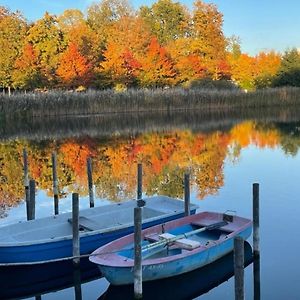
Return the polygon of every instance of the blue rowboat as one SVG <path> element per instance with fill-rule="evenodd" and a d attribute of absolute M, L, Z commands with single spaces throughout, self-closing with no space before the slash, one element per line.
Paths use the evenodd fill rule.
<path fill-rule="evenodd" d="M 172 300 L 195 299 L 226 281 L 230 279 L 234 274 L 233 251 L 210 264 L 194 270 L 193 271 L 169 278 L 162 279 L 155 281 L 143 282 L 143 300 L 165 300 L 169 299 Z M 107 289 L 97 300 L 134 299 L 134 289 L 132 285 L 125 285 L 119 286 L 113 285 L 109 285 Z M 247 242 L 245 242 L 244 247 L 245 266 L 246 266 L 253 262 L 251 245 Z M 226 298 L 230 298 L 229 294 Z"/>
<path fill-rule="evenodd" d="M 0 227 L 0 264 L 7 263 L 28 263 L 26 262 L 38 263 L 60 259 L 72 256 L 72 213 L 64 213 L 59 215 L 14 224 Z M 136 201 L 133 200 L 125 202 L 87 209 L 80 211 L 79 221 L 80 239 L 80 254 L 89 254 L 97 248 L 116 239 L 129 234 L 133 232 L 133 212 L 136 205 Z M 184 214 L 184 204 L 182 200 L 161 196 L 146 198 L 146 205 L 143 210 L 143 228 L 145 228 L 182 217 Z M 191 213 L 194 214 L 196 209 L 196 205 L 191 205 Z"/>
<path fill-rule="evenodd" d="M 223 214 L 211 212 L 203 212 L 191 216 L 185 217 L 162 224 L 151 227 L 142 231 L 142 265 L 143 281 L 151 281 L 174 276 L 191 271 L 209 264 L 233 250 L 235 236 L 239 236 L 246 240 L 250 236 L 252 229 L 252 221 L 238 216 L 228 216 Z M 133 283 L 134 253 L 133 247 L 134 235 L 131 234 L 110 243 L 98 249 L 92 253 L 89 259 L 97 265 L 102 273 L 111 284 L 115 285 L 124 285 Z"/>

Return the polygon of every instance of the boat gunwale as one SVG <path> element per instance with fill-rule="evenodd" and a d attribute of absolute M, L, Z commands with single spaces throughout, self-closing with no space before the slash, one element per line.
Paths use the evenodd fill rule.
<path fill-rule="evenodd" d="M 236 236 L 251 226 L 253 222 L 249 219 L 237 216 L 235 217 L 241 220 L 248 221 L 242 226 L 238 227 L 238 229 L 226 234 L 226 237 L 220 239 L 212 242 L 207 245 L 202 245 L 199 247 L 192 250 L 188 250 L 181 253 L 165 257 L 142 260 L 142 266 L 145 266 L 157 264 L 170 262 L 194 255 L 198 253 L 206 251 L 223 243 L 225 239 L 229 240 Z M 134 259 L 125 257 L 127 258 L 124 261 L 124 257 L 115 252 L 117 250 L 110 247 L 117 241 L 113 241 L 109 243 L 99 248 L 94 251 L 90 257 L 90 261 L 94 263 L 102 265 L 105 267 L 130 267 L 130 268 L 134 266 Z M 134 233 L 129 235 L 121 238 L 125 243 L 125 240 L 129 241 L 133 241 Z M 186 222 L 181 223 L 180 225 L 185 225 L 190 224 L 189 219 L 193 218 L 197 215 L 193 215 L 191 216 L 185 217 Z M 207 212 L 202 212 L 198 214 L 211 214 L 222 215 L 221 213 Z M 104 249 L 112 249 L 111 253 L 105 253 Z M 99 254 L 106 259 L 102 259 L 98 257 Z M 106 263 L 105 265 L 99 262 L 104 260 Z M 103 254 L 99 253 L 100 248 L 103 250 Z M 169 222 L 175 223 L 179 220 L 174 220 Z M 176 226 L 168 228 L 171 229 L 176 227 Z M 153 227 L 157 227 L 161 225 L 157 225 Z M 149 230 L 149 228 L 144 230 Z M 129 243 L 127 242 L 125 245 Z"/>

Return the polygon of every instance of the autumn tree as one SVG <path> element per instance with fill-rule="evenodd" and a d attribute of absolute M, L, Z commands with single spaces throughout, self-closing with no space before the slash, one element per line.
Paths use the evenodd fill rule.
<path fill-rule="evenodd" d="M 143 86 L 153 86 L 162 87 L 166 85 L 171 85 L 174 81 L 176 74 L 173 62 L 170 57 L 165 48 L 161 46 L 156 38 L 152 38 L 147 50 L 146 55 L 141 62 L 142 66 L 142 70 L 140 74 L 139 79 Z"/>
<path fill-rule="evenodd" d="M 24 44 L 25 34 L 26 34 L 27 26 L 26 22 L 22 15 L 18 12 L 12 12 L 4 7 L 0 6 L 0 66 L 0 86 L 8 89 L 10 94 L 10 89 L 13 84 L 13 75 L 14 65 L 16 60 L 19 55 Z"/>
<path fill-rule="evenodd" d="M 74 9 L 70 9 L 64 11 L 58 18 L 58 24 L 63 33 L 65 42 L 69 44 L 74 43 L 78 46 L 80 53 L 89 59 L 89 61 L 98 62 L 101 56 L 101 49 L 99 48 L 98 39 L 96 32 L 91 29 L 84 17 L 83 13 L 79 10 Z"/>
<path fill-rule="evenodd" d="M 66 46 L 64 39 L 63 34 L 57 23 L 57 18 L 47 13 L 45 13 L 44 17 L 36 22 L 33 26 L 29 29 L 27 37 L 27 42 L 32 44 L 35 51 L 36 51 L 41 69 L 44 75 L 45 80 L 45 84 L 50 86 L 54 84 L 56 79 L 56 70 L 58 63 L 59 58 L 59 54 L 63 52 Z"/>
<path fill-rule="evenodd" d="M 111 34 L 110 30 L 112 25 L 125 16 L 133 16 L 133 10 L 127 0 L 102 0 L 98 3 L 94 3 L 88 8 L 87 13 L 87 21 L 89 25 L 94 31 L 97 35 L 98 39 L 97 39 L 100 49 L 104 49 L 107 39 Z"/>
<path fill-rule="evenodd" d="M 193 53 L 201 56 L 205 62 L 207 66 L 213 77 L 216 77 L 216 68 L 219 61 L 225 59 L 225 53 L 226 41 L 222 30 L 223 22 L 223 16 L 218 10 L 216 6 L 212 4 L 207 4 L 200 0 L 197 0 L 194 4 L 193 16 L 192 21 L 192 49 Z"/>
<path fill-rule="evenodd" d="M 255 85 L 257 88 L 261 88 L 270 87 L 279 69 L 281 61 L 281 56 L 273 51 L 267 53 L 265 52 L 261 52 L 257 55 L 255 57 L 255 73 L 256 71 L 255 80 Z"/>
<path fill-rule="evenodd" d="M 57 74 L 60 78 L 63 84 L 68 87 L 75 87 L 81 85 L 87 85 L 91 78 L 91 66 L 87 59 L 82 55 L 80 53 L 77 45 L 71 42 L 68 47 L 64 53 L 60 56 L 58 69 L 57 70 Z"/>
<path fill-rule="evenodd" d="M 231 56 L 230 58 L 229 56 L 229 61 L 231 69 L 232 76 L 232 80 L 236 82 L 238 85 L 244 89 L 250 90 L 254 88 L 254 81 L 256 72 L 255 71 L 255 59 L 252 57 L 246 54 L 242 54 L 236 58 Z"/>
<path fill-rule="evenodd" d="M 178 2 L 174 2 L 171 0 L 158 0 L 158 1 L 151 6 L 152 7 L 142 6 L 140 9 L 139 14 L 148 25 L 151 30 L 152 35 L 156 36 L 160 44 L 165 45 L 169 42 L 187 35 L 189 21 L 189 17 L 187 9 L 183 5 Z"/>
<path fill-rule="evenodd" d="M 106 79 L 109 86 L 115 86 L 120 85 L 126 87 L 131 86 L 136 84 L 137 80 L 137 76 L 139 73 L 141 65 L 134 57 L 132 53 L 129 49 L 125 49 L 117 42 L 111 41 L 107 46 L 107 47 L 103 54 L 104 60 L 100 66 L 100 70 L 104 75 Z"/>
<path fill-rule="evenodd" d="M 29 42 L 23 48 L 22 54 L 17 59 L 15 63 L 15 69 L 13 75 L 14 86 L 23 89 L 29 89 L 31 90 L 41 85 L 41 76 L 38 62 L 38 58 L 36 52 L 33 47 Z"/>

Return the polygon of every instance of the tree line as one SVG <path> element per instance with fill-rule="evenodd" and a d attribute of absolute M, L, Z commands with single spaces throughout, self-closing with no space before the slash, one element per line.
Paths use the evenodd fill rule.
<path fill-rule="evenodd" d="M 217 83 L 223 80 L 229 81 L 244 89 L 251 89 L 285 85 L 300 86 L 300 53 L 295 49 L 289 49 L 283 55 L 274 51 L 262 52 L 254 56 L 242 53 L 239 40 L 236 36 L 226 37 L 223 32 L 223 16 L 215 4 L 207 4 L 200 0 L 196 0 L 191 11 L 181 3 L 170 0 L 159 0 L 150 6 L 142 6 L 135 11 L 126 0 L 102 0 L 88 7 L 86 14 L 76 9 L 65 10 L 61 15 L 55 16 L 46 12 L 42 18 L 34 22 L 28 22 L 20 12 L 13 12 L 8 8 L 0 6 L 0 79 L 0 85 L 4 92 L 11 89 L 28 90 L 60 88 L 65 89 L 87 88 L 91 87 L 103 89 L 107 88 L 124 89 L 132 87 L 200 86 L 206 80 Z"/>

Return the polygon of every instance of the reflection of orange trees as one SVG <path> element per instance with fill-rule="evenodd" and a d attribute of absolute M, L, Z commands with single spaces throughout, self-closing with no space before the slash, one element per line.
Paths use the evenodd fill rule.
<path fill-rule="evenodd" d="M 69 176 L 73 177 L 75 182 L 80 185 L 85 186 L 87 181 L 86 162 L 88 157 L 92 157 L 96 155 L 95 144 L 91 139 L 85 138 L 87 139 L 77 141 L 73 140 L 69 140 L 61 144 L 59 151 L 61 155 L 61 161 L 63 162 L 65 170 L 72 170 L 72 172 L 68 172 Z M 72 179 L 70 178 L 69 182 L 71 183 Z"/>
<path fill-rule="evenodd" d="M 82 195 L 88 196 L 86 166 L 87 157 L 93 157 L 93 177 L 98 197 L 116 201 L 136 197 L 136 174 L 138 161 L 143 163 L 143 189 L 146 194 L 162 194 L 179 197 L 183 196 L 183 175 L 188 169 L 192 172 L 191 183 L 198 187 L 198 197 L 201 199 L 207 195 L 216 193 L 224 183 L 223 170 L 224 158 L 231 156 L 235 159 L 239 157 L 239 150 L 253 144 L 259 147 L 274 147 L 280 143 L 284 144 L 288 135 L 280 132 L 274 127 L 264 125 L 249 121 L 237 125 L 228 132 L 200 133 L 195 134 L 188 130 L 161 134 L 155 133 L 149 133 L 134 137 L 115 137 L 109 140 L 75 139 L 57 143 L 52 142 L 28 143 L 19 141 L 0 144 L 0 214 L 4 207 L 15 205 L 24 198 L 22 150 L 25 146 L 28 152 L 30 176 L 38 182 L 38 188 L 46 190 L 48 195 L 52 196 L 52 185 L 51 152 L 58 151 L 58 167 L 59 189 L 68 187 L 69 191 L 78 191 Z"/>
<path fill-rule="evenodd" d="M 17 142 L 10 142 L 6 144 L 0 144 L 0 217 L 3 216 L 4 211 L 5 207 L 10 206 L 15 206 L 23 197 L 24 191 L 23 187 L 22 166 L 20 159 L 21 158 L 20 154 L 22 150 L 20 152 L 20 144 Z"/>
<path fill-rule="evenodd" d="M 281 138 L 279 133 L 277 129 L 268 127 L 267 126 L 263 127 L 259 126 L 253 121 L 249 121 L 237 125 L 233 127 L 230 133 L 231 137 L 231 141 L 237 144 L 243 148 L 248 146 L 249 144 L 253 144 L 259 147 L 269 147 L 273 148 L 280 143 Z"/>

